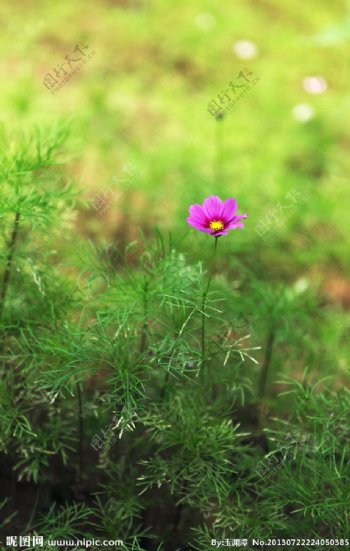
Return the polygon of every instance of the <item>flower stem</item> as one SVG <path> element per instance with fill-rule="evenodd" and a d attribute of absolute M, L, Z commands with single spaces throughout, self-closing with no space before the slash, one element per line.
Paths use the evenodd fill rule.
<path fill-rule="evenodd" d="M 201 338 L 201 350 L 202 362 L 201 360 L 202 370 L 205 365 L 206 353 L 206 313 L 205 313 L 207 298 L 213 274 L 215 268 L 217 248 L 218 237 L 215 235 L 214 252 L 211 267 L 206 288 L 203 293 L 202 300 L 202 315 Z"/>
<path fill-rule="evenodd" d="M 222 117 L 216 119 L 216 139 L 217 149 L 216 156 L 217 154 L 216 161 L 216 168 L 215 175 L 217 182 L 222 183 L 223 179 L 223 154 L 224 150 L 223 143 L 223 132 L 224 118 Z"/>

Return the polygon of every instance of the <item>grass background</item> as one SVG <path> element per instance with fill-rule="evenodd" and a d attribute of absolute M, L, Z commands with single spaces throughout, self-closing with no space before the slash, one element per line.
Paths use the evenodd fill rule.
<path fill-rule="evenodd" d="M 349 384 L 350 268 L 348 251 L 349 217 L 349 86 L 350 3 L 342 1 L 238 0 L 221 4 L 213 1 L 179 0 L 176 4 L 158 0 L 83 3 L 83 2 L 20 1 L 0 5 L 1 34 L 0 39 L 2 88 L 0 98 L 1 122 L 10 132 L 69 118 L 73 122 L 65 174 L 78 182 L 81 200 L 75 215 L 64 220 L 64 231 L 58 230 L 49 244 L 42 229 L 44 247 L 57 249 L 56 264 L 75 279 L 83 267 L 80 254 L 90 240 L 99 245 L 104 241 L 124 244 L 139 237 L 139 227 L 151 242 L 158 226 L 164 234 L 171 232 L 173 243 L 194 267 L 199 259 L 208 267 L 214 241 L 187 226 L 188 205 L 202 202 L 209 194 L 238 198 L 240 213 L 249 213 L 245 229 L 221 239 L 213 288 L 229 298 L 225 313 L 228 323 L 237 320 L 237 334 L 251 333 L 246 346 L 263 346 L 253 355 L 263 365 L 271 326 L 276 331 L 266 396 L 270 417 L 278 413 L 283 422 L 295 405 L 292 399 L 277 395 L 288 387 L 280 381 L 289 376 L 301 380 L 306 368 L 313 383 L 329 376 L 318 388 L 340 389 Z M 261 79 L 223 121 L 216 121 L 207 111 L 209 102 L 225 89 L 245 66 Z M 97 53 L 86 66 L 54 95 L 43 84 L 44 77 L 64 61 L 77 45 L 87 45 Z M 238 40 L 252 40 L 259 50 L 256 59 L 240 60 L 231 47 Z M 324 94 L 310 95 L 303 87 L 304 77 L 321 74 L 329 84 Z M 116 179 L 125 177 L 124 167 L 131 167 L 130 175 L 104 209 L 96 209 L 96 199 L 107 196 Z M 302 124 L 293 115 L 294 107 L 306 103 L 314 109 L 314 118 Z M 251 363 L 238 369 L 255 389 L 261 366 Z M 273 219 L 279 204 L 290 204 L 289 193 L 298 197 L 294 214 Z M 318 458 L 298 463 L 306 488 Z M 268 222 L 273 235 L 265 240 L 256 232 L 260 221 Z M 287 479 L 293 480 L 293 470 L 282 475 L 280 493 L 283 498 Z M 310 508 L 322 505 L 324 492 L 320 484 L 318 503 L 310 493 Z M 268 486 L 266 491 L 272 511 L 277 499 Z M 321 396 L 313 410 L 328 412 Z M 184 421 L 191 418 L 186 396 Z M 249 426 L 249 411 L 242 410 L 245 426 Z M 274 531 L 274 515 L 265 513 Z M 178 279 L 186 274 L 180 260 Z M 327 438 L 331 430 L 331 423 L 323 428 Z M 297 502 L 297 495 L 285 498 Z M 334 415 L 334 404 L 328 410 Z"/>

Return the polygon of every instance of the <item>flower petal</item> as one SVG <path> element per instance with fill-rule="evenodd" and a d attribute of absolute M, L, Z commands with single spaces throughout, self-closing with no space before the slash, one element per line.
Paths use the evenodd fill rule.
<path fill-rule="evenodd" d="M 231 230 L 238 228 L 244 229 L 244 224 L 239 222 L 226 227 L 226 229 Z"/>
<path fill-rule="evenodd" d="M 236 213 L 238 208 L 238 204 L 235 198 L 232 197 L 223 202 L 223 204 L 222 217 L 224 222 L 227 223 L 232 220 Z"/>
<path fill-rule="evenodd" d="M 192 217 L 188 217 L 187 220 L 187 221 L 191 226 L 200 231 L 208 233 L 211 233 L 212 230 L 205 225 L 202 221 L 198 221 L 197 219 Z"/>
<path fill-rule="evenodd" d="M 229 233 L 225 230 L 223 230 L 221 231 L 214 234 L 212 234 L 216 237 L 223 235 L 227 235 Z"/>
<path fill-rule="evenodd" d="M 187 220 L 187 222 L 198 230 L 200 231 L 204 231 L 208 229 L 209 229 L 209 221 L 203 211 L 202 207 L 199 205 L 192 205 L 190 208 L 190 216 Z"/>
<path fill-rule="evenodd" d="M 228 230 L 232 230 L 237 228 L 241 228 L 244 229 L 244 224 L 241 222 L 240 221 L 246 218 L 247 218 L 247 214 L 242 215 L 236 216 L 229 222 L 229 223 L 225 225 L 225 229 Z"/>
<path fill-rule="evenodd" d="M 210 220 L 220 219 L 222 214 L 223 206 L 223 202 L 218 196 L 212 195 L 209 198 L 205 199 L 204 203 L 203 204 L 203 210 L 205 214 L 208 218 Z"/>
<path fill-rule="evenodd" d="M 191 205 L 189 210 L 191 218 L 196 219 L 203 222 L 203 224 L 209 225 L 209 221 L 206 216 L 201 205 L 196 204 L 192 205 Z"/>
<path fill-rule="evenodd" d="M 242 220 L 247 218 L 247 215 L 245 214 L 243 215 L 241 215 L 233 217 L 226 225 L 225 223 L 225 228 L 229 228 L 233 227 L 239 222 Z"/>

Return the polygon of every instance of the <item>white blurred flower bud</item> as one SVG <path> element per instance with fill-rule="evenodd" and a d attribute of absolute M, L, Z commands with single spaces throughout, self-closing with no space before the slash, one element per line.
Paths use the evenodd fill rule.
<path fill-rule="evenodd" d="M 308 76 L 303 79 L 303 87 L 306 92 L 312 94 L 320 94 L 325 92 L 328 88 L 328 84 L 325 78 L 321 76 Z"/>
<path fill-rule="evenodd" d="M 315 113 L 314 114 L 314 110 L 312 106 L 308 104 L 298 104 L 292 109 L 293 116 L 297 121 L 302 123 L 307 122 L 313 118 Z"/>
<path fill-rule="evenodd" d="M 247 40 L 239 40 L 232 45 L 232 49 L 236 56 L 242 59 L 252 59 L 258 56 L 258 49 L 255 43 L 251 41 Z"/>

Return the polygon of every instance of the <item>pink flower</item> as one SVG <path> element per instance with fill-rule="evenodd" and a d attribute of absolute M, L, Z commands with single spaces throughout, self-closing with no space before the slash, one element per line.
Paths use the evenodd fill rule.
<path fill-rule="evenodd" d="M 204 200 L 203 206 L 196 204 L 191 206 L 189 210 L 190 212 L 190 216 L 187 220 L 188 223 L 199 231 L 205 232 L 217 237 L 221 235 L 227 235 L 228 231 L 238 228 L 244 228 L 244 224 L 240 221 L 247 218 L 247 214 L 237 216 L 236 214 L 238 207 L 237 202 L 235 198 L 230 198 L 223 202 L 218 196 L 213 195 Z"/>

